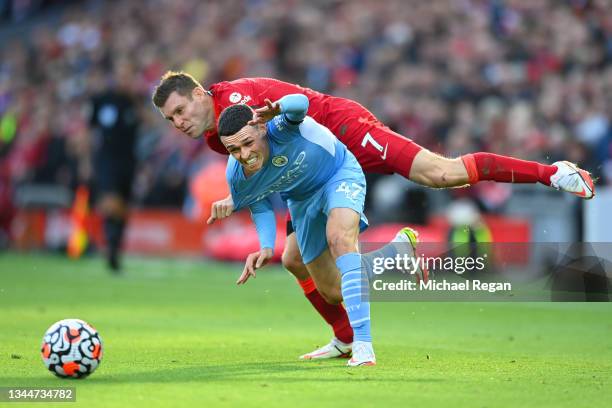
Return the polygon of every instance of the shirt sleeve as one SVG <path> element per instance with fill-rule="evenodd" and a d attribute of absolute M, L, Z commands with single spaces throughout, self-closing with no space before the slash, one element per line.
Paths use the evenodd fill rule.
<path fill-rule="evenodd" d="M 300 94 L 293 94 L 285 96 L 278 100 L 282 112 L 267 123 L 268 136 L 281 143 L 284 143 L 291 140 L 292 135 L 299 130 L 299 126 L 304 119 L 308 110 L 309 102 L 307 96 Z"/>
<path fill-rule="evenodd" d="M 291 94 L 283 97 L 278 101 L 280 105 L 281 111 L 289 125 L 298 126 L 303 120 L 307 113 L 309 105 L 309 100 L 304 94 Z"/>
<path fill-rule="evenodd" d="M 242 198 L 238 191 L 237 191 L 234 179 L 238 164 L 235 159 L 231 156 L 229 156 L 227 165 L 226 170 L 226 179 L 234 205 L 234 209 L 233 212 L 236 212 L 243 208 Z"/>
<path fill-rule="evenodd" d="M 249 206 L 252 218 L 255 224 L 260 244 L 261 249 L 267 248 L 274 249 L 276 236 L 276 220 L 274 212 L 272 208 L 272 204 L 268 198 L 266 198 Z"/>

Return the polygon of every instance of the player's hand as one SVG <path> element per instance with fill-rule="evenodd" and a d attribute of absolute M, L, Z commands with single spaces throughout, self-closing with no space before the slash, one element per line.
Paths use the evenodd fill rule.
<path fill-rule="evenodd" d="M 234 209 L 234 205 L 231 194 L 224 199 L 214 202 L 211 206 L 211 214 L 207 221 L 207 224 L 210 225 L 214 223 L 218 219 L 220 220 L 230 216 Z"/>
<path fill-rule="evenodd" d="M 250 254 L 249 254 L 246 260 L 244 269 L 241 275 L 237 281 L 238 285 L 246 283 L 251 276 L 256 277 L 255 271 L 261 268 L 267 264 L 273 256 L 273 250 L 270 248 L 265 248 L 261 250 Z"/>
<path fill-rule="evenodd" d="M 265 99 L 266 106 L 255 110 L 255 112 L 252 120 L 247 123 L 250 125 L 263 124 L 267 122 L 273 118 L 281 113 L 281 108 L 280 103 L 276 102 L 272 102 L 268 99 Z"/>

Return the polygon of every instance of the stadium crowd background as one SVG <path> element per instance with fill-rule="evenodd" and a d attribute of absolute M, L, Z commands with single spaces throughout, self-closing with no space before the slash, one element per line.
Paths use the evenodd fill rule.
<path fill-rule="evenodd" d="M 117 81 L 138 98 L 141 122 L 137 153 L 138 165 L 133 201 L 138 206 L 183 206 L 188 193 L 188 181 L 201 167 L 224 159 L 208 149 L 203 141 L 193 141 L 171 129 L 149 102 L 152 89 L 166 69 L 184 69 L 206 84 L 248 76 L 270 76 L 359 101 L 396 131 L 439 153 L 451 156 L 483 150 L 551 163 L 562 158 L 576 162 L 599 178 L 600 186 L 612 181 L 612 1 L 494 0 L 379 1 L 259 0 L 198 1 L 194 0 L 98 1 L 66 2 L 5 0 L 0 4 L 0 213 L 9 215 L 17 189 L 32 183 L 51 183 L 72 189 L 91 178 L 90 137 L 87 108 L 91 94 Z M 483 183 L 476 188 L 435 193 L 446 195 L 473 195 L 491 211 L 503 209 L 513 187 Z"/>

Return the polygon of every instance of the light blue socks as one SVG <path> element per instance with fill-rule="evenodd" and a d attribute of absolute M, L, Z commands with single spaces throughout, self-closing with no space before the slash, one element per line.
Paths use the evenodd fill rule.
<path fill-rule="evenodd" d="M 351 326 L 354 332 L 354 341 L 372 342 L 370 320 L 369 286 L 367 275 L 361 271 L 361 255 L 358 253 L 348 253 L 337 258 L 336 264 L 341 274 L 341 288 L 345 306 Z"/>

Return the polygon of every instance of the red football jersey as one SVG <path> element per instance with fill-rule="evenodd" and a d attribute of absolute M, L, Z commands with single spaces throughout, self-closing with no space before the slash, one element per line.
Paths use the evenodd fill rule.
<path fill-rule="evenodd" d="M 422 148 L 407 138 L 394 132 L 383 124 L 363 106 L 352 100 L 332 96 L 315 91 L 311 89 L 269 78 L 244 78 L 229 82 L 222 82 L 212 85 L 210 89 L 214 101 L 215 115 L 217 119 L 222 111 L 229 106 L 240 103 L 246 104 L 252 107 L 264 107 L 266 98 L 274 102 L 286 95 L 300 93 L 306 95 L 309 100 L 308 115 L 331 130 L 334 135 L 353 153 L 365 171 L 386 174 L 396 173 L 408 177 L 413 159 Z M 219 153 L 227 155 L 228 153 L 219 138 L 216 130 L 205 132 L 206 141 L 210 148 Z"/>
<path fill-rule="evenodd" d="M 335 97 L 318 92 L 311 89 L 269 78 L 243 78 L 234 81 L 216 83 L 210 87 L 214 102 L 215 115 L 217 119 L 222 111 L 229 106 L 239 103 L 243 103 L 255 108 L 265 106 L 264 99 L 269 99 L 274 102 L 286 95 L 299 93 L 306 95 L 309 99 L 309 106 L 308 115 L 327 127 L 346 145 L 350 146 L 349 140 L 352 136 L 346 134 L 346 126 L 364 116 L 360 123 L 376 120 L 364 107 L 356 102 L 347 99 Z M 219 139 L 216 130 L 205 132 L 207 144 L 215 151 L 222 154 L 228 154 L 225 148 Z M 352 135 L 359 144 L 364 135 Z"/>

